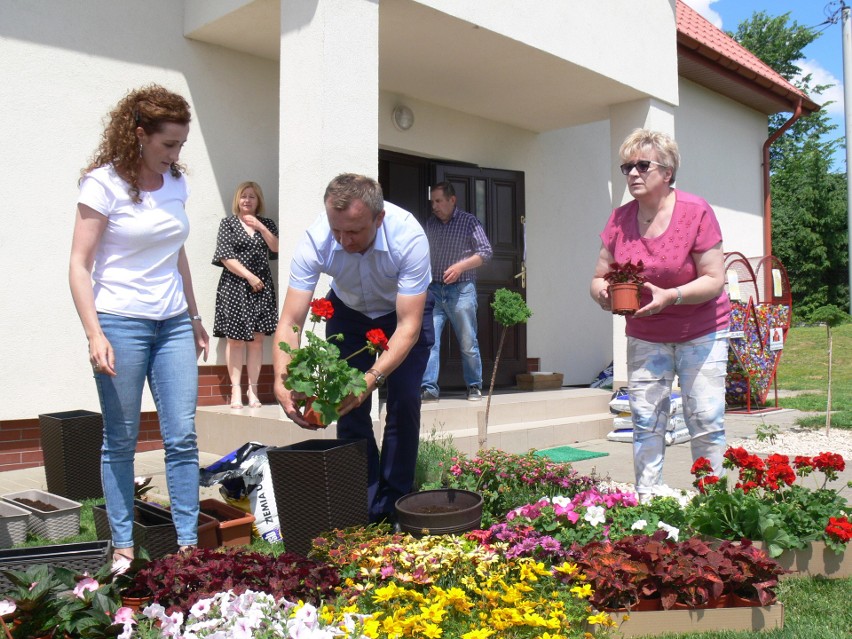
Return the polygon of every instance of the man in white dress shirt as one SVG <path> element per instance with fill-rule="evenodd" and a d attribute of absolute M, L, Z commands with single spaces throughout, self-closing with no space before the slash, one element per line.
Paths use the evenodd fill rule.
<path fill-rule="evenodd" d="M 388 349 L 377 358 L 366 351 L 353 357 L 348 363 L 364 372 L 368 390 L 359 396 L 350 396 L 339 405 L 338 438 L 367 440 L 369 451 L 368 500 L 371 521 L 393 520 L 395 500 L 412 490 L 419 440 L 420 418 L 420 384 L 434 338 L 431 300 L 427 300 L 431 274 L 428 241 L 418 221 L 409 212 L 384 201 L 379 183 L 362 175 L 342 174 L 332 180 L 324 194 L 325 213 L 309 228 L 297 248 L 292 261 L 289 282 L 274 342 L 284 341 L 296 348 L 321 272 L 332 276 L 331 290 L 327 296 L 335 308 L 326 328 L 327 334 L 343 333 L 344 341 L 337 343 L 344 358 L 364 346 L 366 331 L 380 327 L 389 338 Z M 275 395 L 287 416 L 302 428 L 312 429 L 294 402 L 291 392 L 284 387 L 290 355 L 274 348 Z M 370 415 L 372 392 L 387 380 L 386 422 L 380 457 Z M 298 335 L 291 327 L 300 327 Z"/>

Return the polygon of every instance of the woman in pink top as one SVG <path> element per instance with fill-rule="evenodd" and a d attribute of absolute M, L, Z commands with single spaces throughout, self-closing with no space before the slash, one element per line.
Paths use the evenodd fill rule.
<path fill-rule="evenodd" d="M 715 474 L 721 476 L 725 442 L 724 423 L 727 334 L 730 306 L 724 287 L 724 260 L 721 231 L 713 210 L 702 198 L 673 188 L 680 159 L 676 142 L 666 134 L 639 128 L 628 136 L 620 148 L 621 168 L 634 200 L 614 210 L 601 236 L 602 243 L 590 290 L 593 299 L 606 311 L 612 310 L 604 276 L 612 262 L 642 261 L 645 267 L 641 309 L 627 319 L 628 350 L 627 355 L 629 392 L 634 431 L 634 462 L 637 492 L 643 501 L 652 498 L 655 486 L 661 486 L 666 430 L 670 415 L 670 395 L 675 374 L 679 378 L 685 420 L 690 432 L 693 459 L 709 458 Z"/>

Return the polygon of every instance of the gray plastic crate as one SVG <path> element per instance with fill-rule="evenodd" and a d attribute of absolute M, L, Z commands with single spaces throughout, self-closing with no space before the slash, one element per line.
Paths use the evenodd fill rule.
<path fill-rule="evenodd" d="M 0 548 L 5 549 L 24 543 L 26 536 L 28 519 L 30 514 L 29 511 L 17 505 L 0 500 Z"/>
<path fill-rule="evenodd" d="M 48 492 L 35 489 L 31 489 L 3 495 L 2 499 L 16 506 L 26 509 L 29 513 L 27 529 L 35 535 L 51 540 L 57 540 L 76 535 L 80 533 L 80 519 L 81 503 Z M 20 498 L 42 502 L 56 508 L 52 511 L 44 511 L 19 502 L 15 500 Z"/>

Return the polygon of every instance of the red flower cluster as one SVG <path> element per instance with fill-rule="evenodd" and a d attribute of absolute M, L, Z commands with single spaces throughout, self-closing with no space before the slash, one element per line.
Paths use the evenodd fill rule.
<path fill-rule="evenodd" d="M 836 480 L 839 472 L 845 471 L 845 462 L 842 456 L 839 454 L 828 452 L 824 452 L 812 458 L 804 456 L 797 456 L 794 460 L 794 465 L 799 476 L 807 476 L 816 469 L 824 473 L 827 480 Z"/>
<path fill-rule="evenodd" d="M 741 488 L 743 492 L 747 493 L 763 484 L 766 466 L 761 458 L 756 455 L 748 453 L 745 449 L 741 448 L 730 448 L 725 452 L 723 464 L 725 468 L 731 469 L 736 468 L 739 472 L 739 481 L 736 483 L 735 488 Z"/>
<path fill-rule="evenodd" d="M 374 346 L 376 350 L 388 350 L 388 339 L 382 329 L 371 329 L 366 334 L 367 340 Z"/>
<path fill-rule="evenodd" d="M 696 479 L 693 484 L 698 490 L 702 494 L 706 493 L 707 487 L 718 483 L 721 479 L 713 473 L 712 464 L 706 457 L 699 457 L 694 463 L 691 469 L 691 474 L 695 475 Z"/>
<path fill-rule="evenodd" d="M 835 538 L 842 543 L 848 543 L 852 538 L 852 522 L 849 522 L 846 516 L 840 517 L 830 517 L 829 522 L 825 530 L 827 536 Z"/>
<path fill-rule="evenodd" d="M 838 474 L 846 468 L 842 455 L 828 452 L 821 453 L 815 457 L 795 456 L 792 467 L 788 456 L 776 453 L 768 456 L 765 461 L 756 455 L 750 454 L 743 448 L 729 448 L 724 455 L 724 467 L 731 469 L 736 468 L 739 472 L 739 480 L 735 487 L 740 488 L 747 493 L 756 487 L 776 491 L 786 485 L 792 485 L 797 475 L 805 477 L 816 469 L 824 473 L 827 480 L 837 480 Z M 693 473 L 698 477 L 702 477 L 696 472 L 694 464 Z"/>
<path fill-rule="evenodd" d="M 327 298 L 321 298 L 319 299 L 315 299 L 310 303 L 311 321 L 314 322 L 318 322 L 322 320 L 328 320 L 332 318 L 334 313 L 334 309 L 332 304 Z"/>

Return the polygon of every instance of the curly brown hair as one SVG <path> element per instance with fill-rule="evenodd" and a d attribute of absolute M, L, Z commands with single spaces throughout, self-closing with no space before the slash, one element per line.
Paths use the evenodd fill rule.
<path fill-rule="evenodd" d="M 104 130 L 101 141 L 87 167 L 82 170 L 81 179 L 92 170 L 111 163 L 118 174 L 130 184 L 129 194 L 135 203 L 141 202 L 139 183 L 140 154 L 136 128 L 141 126 L 148 135 L 160 132 L 165 123 L 189 124 L 191 117 L 189 104 L 183 97 L 172 92 L 157 84 L 151 84 L 131 91 L 114 107 L 107 117 L 108 121 Z M 185 170 L 185 166 L 172 162 L 170 169 L 172 176 L 179 177 Z"/>

